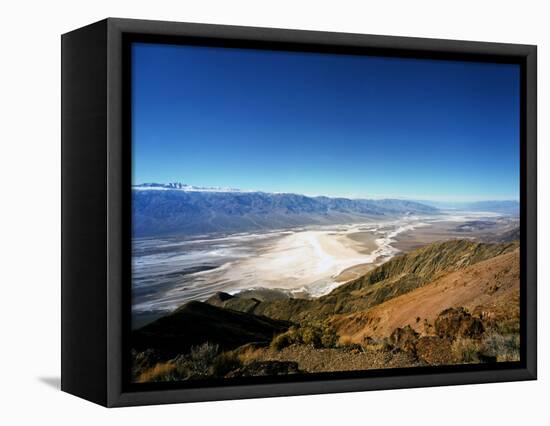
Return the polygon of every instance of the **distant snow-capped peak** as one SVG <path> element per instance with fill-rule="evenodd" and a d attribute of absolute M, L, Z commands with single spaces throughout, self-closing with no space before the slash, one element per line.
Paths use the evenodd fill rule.
<path fill-rule="evenodd" d="M 131 186 L 133 189 L 142 191 L 145 190 L 159 190 L 161 191 L 172 190 L 188 192 L 255 192 L 253 191 L 242 190 L 237 188 L 217 187 L 206 187 L 190 185 L 182 183 L 176 182 L 164 184 L 154 183 L 145 183 Z"/>

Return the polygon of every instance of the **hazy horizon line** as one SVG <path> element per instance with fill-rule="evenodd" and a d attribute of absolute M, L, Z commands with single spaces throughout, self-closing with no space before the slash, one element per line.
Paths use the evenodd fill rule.
<path fill-rule="evenodd" d="M 288 194 L 301 195 L 311 197 L 344 198 L 354 200 L 375 199 L 373 200 L 391 199 L 420 202 L 445 203 L 462 203 L 485 202 L 503 202 L 510 201 L 519 203 L 519 197 L 474 197 L 466 198 L 462 196 L 435 196 L 431 195 L 409 196 L 390 194 L 383 194 L 385 195 L 375 194 L 364 195 L 345 193 L 347 194 L 329 195 L 325 193 L 316 193 L 296 191 L 269 191 L 258 189 L 248 189 L 231 186 L 213 185 L 201 185 L 185 183 L 178 181 L 163 182 L 159 181 L 150 182 L 132 183 L 132 186 L 155 185 L 163 185 L 178 184 L 196 188 L 230 190 L 237 192 L 277 194 Z"/>

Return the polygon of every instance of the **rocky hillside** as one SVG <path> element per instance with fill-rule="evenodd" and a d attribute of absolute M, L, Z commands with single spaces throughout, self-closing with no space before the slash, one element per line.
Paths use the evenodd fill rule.
<path fill-rule="evenodd" d="M 346 306 L 338 311 L 352 312 L 358 310 L 364 310 L 431 282 L 448 273 L 463 269 L 483 261 L 515 250 L 518 246 L 517 242 L 498 244 L 490 244 L 474 242 L 467 240 L 453 240 L 442 242 L 434 243 L 409 253 L 394 258 L 359 279 L 335 289 L 330 295 L 326 296 L 327 301 L 333 298 L 341 302 L 344 297 Z"/>
<path fill-rule="evenodd" d="M 519 318 L 519 249 L 514 250 L 474 264 L 465 268 L 445 274 L 422 287 L 390 299 L 366 311 L 333 317 L 332 323 L 340 336 L 347 336 L 352 342 L 361 342 L 367 337 L 378 338 L 390 335 L 394 329 L 410 326 L 418 333 L 427 334 L 439 314 L 446 309 L 453 307 L 462 307 L 471 312 L 481 314 L 487 319 L 496 317 L 504 313 L 511 318 Z"/>
<path fill-rule="evenodd" d="M 238 295 L 218 293 L 205 302 L 189 302 L 170 314 L 132 333 L 133 377 L 137 381 L 193 380 L 206 377 L 236 377 L 423 366 L 519 360 L 519 242 L 488 244 L 462 240 L 454 240 L 429 245 L 386 262 L 360 278 L 344 284 L 327 295 L 317 299 L 297 299 L 273 290 L 251 290 Z"/>
<path fill-rule="evenodd" d="M 208 303 L 214 303 L 218 306 L 290 321 L 299 321 L 325 318 L 330 315 L 364 311 L 395 297 L 413 290 L 433 281 L 446 274 L 463 269 L 482 261 L 513 251 L 518 247 L 517 243 L 490 244 L 480 243 L 464 240 L 453 240 L 432 244 L 395 258 L 374 269 L 362 277 L 339 287 L 327 295 L 315 300 L 281 298 L 277 300 L 261 300 L 261 298 L 249 298 L 244 295 L 235 297 L 227 295 L 216 296 Z"/>

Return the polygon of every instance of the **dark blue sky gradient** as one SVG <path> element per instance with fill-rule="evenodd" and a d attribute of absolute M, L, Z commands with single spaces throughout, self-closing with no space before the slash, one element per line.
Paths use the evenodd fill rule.
<path fill-rule="evenodd" d="M 397 197 L 442 200 L 518 199 L 519 188 L 519 67 L 515 65 L 409 59 L 204 47 L 134 44 L 133 52 L 133 183 L 179 181 L 195 185 L 226 186 L 275 192 L 290 192 L 352 197 Z"/>

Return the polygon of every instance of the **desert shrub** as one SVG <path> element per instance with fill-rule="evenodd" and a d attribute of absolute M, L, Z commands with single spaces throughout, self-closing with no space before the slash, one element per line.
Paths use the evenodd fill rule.
<path fill-rule="evenodd" d="M 302 338 L 302 329 L 296 326 L 292 326 L 285 332 L 278 335 L 273 338 L 270 347 L 276 350 L 280 350 L 293 344 L 298 344 L 303 343 Z"/>
<path fill-rule="evenodd" d="M 202 376 L 210 376 L 223 377 L 229 372 L 242 366 L 242 362 L 234 351 L 219 353 L 219 346 L 208 342 L 192 347 L 188 354 L 182 354 L 169 361 L 159 362 L 143 371 L 134 378 L 138 382 L 181 381 L 196 378 Z"/>
<path fill-rule="evenodd" d="M 219 377 L 223 377 L 229 372 L 239 368 L 243 365 L 237 354 L 232 351 L 224 352 L 215 357 L 212 364 L 211 369 L 211 373 L 215 376 Z"/>
<path fill-rule="evenodd" d="M 321 342 L 323 347 L 329 348 L 336 347 L 338 343 L 338 335 L 335 330 L 331 327 L 325 327 L 321 336 Z"/>
<path fill-rule="evenodd" d="M 370 337 L 366 336 L 364 340 L 362 346 L 363 349 L 367 351 L 389 351 L 393 348 L 386 339 L 374 339 Z"/>
<path fill-rule="evenodd" d="M 162 359 L 157 352 L 151 349 L 148 349 L 142 352 L 139 352 L 132 349 L 131 353 L 132 361 L 132 376 L 134 380 L 138 379 L 142 373 L 151 369 L 158 363 L 162 361 Z"/>
<path fill-rule="evenodd" d="M 452 348 L 453 354 L 456 359 L 459 363 L 479 363 L 480 361 L 479 352 L 480 354 L 480 344 L 479 340 L 468 338 L 462 337 L 458 337 L 452 344 Z"/>
<path fill-rule="evenodd" d="M 345 347 L 346 350 L 353 354 L 365 353 L 365 350 L 363 346 L 357 343 L 353 343 Z"/>
<path fill-rule="evenodd" d="M 357 343 L 353 337 L 348 335 L 339 336 L 336 347 L 340 348 L 345 349 L 353 353 L 357 353 L 361 352 L 382 350 L 383 341 L 375 340 L 370 337 L 366 337 L 361 343 Z"/>
<path fill-rule="evenodd" d="M 192 347 L 190 352 L 188 361 L 188 365 L 191 370 L 191 375 L 208 375 L 210 372 L 210 367 L 218 354 L 219 350 L 219 346 L 217 344 L 213 344 L 206 342 L 200 345 Z"/>
<path fill-rule="evenodd" d="M 502 335 L 518 334 L 519 336 L 520 330 L 520 324 L 519 319 L 515 318 L 510 320 L 500 321 L 495 321 L 492 325 L 490 332 L 495 332 Z"/>
<path fill-rule="evenodd" d="M 293 344 L 298 342 L 297 336 L 294 334 L 288 331 L 274 337 L 271 342 L 270 347 L 278 351 L 283 349 Z"/>
<path fill-rule="evenodd" d="M 317 321 L 308 323 L 302 326 L 300 330 L 301 332 L 301 339 L 304 344 L 309 344 L 317 348 L 332 348 L 338 346 L 339 337 L 333 327 L 327 321 Z"/>
<path fill-rule="evenodd" d="M 188 379 L 193 373 L 193 371 L 189 361 L 189 357 L 184 355 L 180 355 L 171 360 L 165 361 L 160 361 L 142 371 L 136 376 L 134 376 L 134 380 L 138 382 L 154 382 L 179 381 Z"/>
<path fill-rule="evenodd" d="M 255 361 L 262 356 L 263 352 L 263 347 L 258 346 L 254 344 L 247 344 L 233 351 L 237 356 L 242 364 L 246 364 Z"/>
<path fill-rule="evenodd" d="M 321 338 L 322 334 L 321 330 L 315 327 L 309 326 L 301 329 L 301 339 L 304 344 L 312 346 L 319 349 L 322 345 Z"/>
<path fill-rule="evenodd" d="M 333 328 L 327 322 L 309 322 L 303 324 L 299 327 L 292 326 L 289 330 L 274 337 L 270 345 L 270 347 L 276 350 L 280 350 L 293 344 L 301 344 L 310 345 L 316 348 L 331 348 L 337 346 L 339 337 Z"/>
<path fill-rule="evenodd" d="M 495 357 L 498 362 L 513 361 L 520 361 L 520 338 L 519 333 L 509 334 L 502 334 L 495 332 L 491 332 L 486 334 L 482 340 L 481 346 L 483 354 L 490 356 Z"/>

